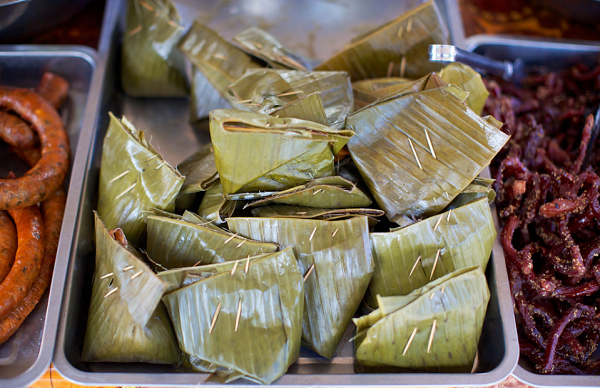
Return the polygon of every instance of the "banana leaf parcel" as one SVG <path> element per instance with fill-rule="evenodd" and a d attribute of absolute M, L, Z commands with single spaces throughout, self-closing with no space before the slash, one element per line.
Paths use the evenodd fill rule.
<path fill-rule="evenodd" d="M 185 179 L 179 172 L 163 159 L 147 140 L 143 131 L 139 131 L 124 117 L 120 120 L 109 112 L 111 121 L 104 139 L 100 171 L 98 203 L 97 210 L 99 215 L 109 229 L 122 228 L 131 244 L 138 244 L 145 229 L 145 218 L 142 213 L 150 208 L 155 208 L 171 212 L 175 211 L 175 201 Z"/>
<path fill-rule="evenodd" d="M 490 116 L 480 117 L 463 103 L 468 94 L 455 86 L 449 85 L 444 87 L 390 97 L 376 102 L 347 117 L 347 129 L 355 130 L 355 134 L 348 144 L 349 151 L 361 174 L 379 206 L 390 220 L 404 226 L 414 222 L 414 218 L 425 218 L 439 213 L 485 168 L 508 140 L 509 136 L 499 130 L 501 123 Z"/>
<path fill-rule="evenodd" d="M 485 271 L 496 236 L 496 232 L 487 198 L 481 198 L 466 205 L 396 230 L 389 233 L 371 233 L 371 239 L 375 269 L 369 288 L 367 304 L 373 306 L 375 296 L 405 295 L 435 279 L 458 269 L 474 266 L 478 266 Z"/>
<path fill-rule="evenodd" d="M 489 93 L 482 80 L 480 74 L 467 65 L 457 62 L 449 64 L 439 72 L 439 76 L 448 84 L 452 84 L 457 86 L 463 90 L 470 93 L 466 100 L 467 105 L 476 113 L 480 116 L 485 104 Z"/>
<path fill-rule="evenodd" d="M 315 178 L 334 175 L 333 158 L 353 135 L 352 131 L 336 131 L 317 123 L 291 118 L 278 118 L 257 113 L 234 110 L 213 110 L 210 116 L 210 132 L 215 154 L 216 165 L 225 196 L 235 193 L 257 192 L 264 190 L 284 190 L 306 183 Z"/>
<path fill-rule="evenodd" d="M 180 347 L 189 357 L 192 365 L 203 371 L 214 372 L 218 367 L 227 369 L 213 374 L 214 378 L 223 382 L 229 382 L 241 377 L 263 384 L 269 384 L 285 373 L 290 365 L 299 358 L 303 309 L 303 278 L 291 248 L 255 259 L 247 267 L 240 264 L 235 271 L 223 272 L 200 280 L 167 294 L 163 298 L 175 328 Z"/>
<path fill-rule="evenodd" d="M 416 78 L 421 77 L 433 71 L 438 71 L 442 67 L 439 63 L 429 62 L 428 55 L 428 45 L 433 44 L 449 44 L 449 34 L 441 15 L 434 1 L 429 1 L 402 15 L 396 19 L 383 25 L 363 38 L 351 44 L 329 59 L 315 67 L 315 70 L 336 70 L 348 72 L 352 81 L 374 78 L 391 77 L 398 77 Z"/>
<path fill-rule="evenodd" d="M 344 126 L 344 119 L 353 109 L 353 98 L 350 80 L 347 73 L 338 71 L 306 71 L 262 69 L 253 69 L 246 72 L 243 76 L 228 86 L 229 93 L 239 102 L 243 103 L 250 109 L 258 113 L 269 114 L 303 96 L 318 92 L 326 115 L 328 124 L 331 128 L 340 129 Z"/>
<path fill-rule="evenodd" d="M 96 266 L 86 332 L 84 341 L 82 359 L 87 362 L 143 362 L 165 364 L 175 364 L 180 360 L 181 354 L 177 344 L 174 332 L 161 300 L 167 284 L 158 278 L 151 269 L 144 264 L 136 250 L 129 245 L 119 229 L 109 233 L 96 212 L 95 214 L 96 258 Z"/>
<path fill-rule="evenodd" d="M 276 243 L 284 247 L 292 247 L 296 256 L 300 270 L 306 276 L 305 287 L 305 307 L 302 328 L 302 337 L 308 346 L 323 356 L 330 359 L 334 356 L 339 343 L 364 295 L 373 272 L 374 264 L 371 252 L 367 217 L 361 216 L 339 221 L 326 221 L 309 219 L 245 218 L 229 218 L 227 221 L 229 229 L 249 238 Z"/>
<path fill-rule="evenodd" d="M 226 261 L 234 260 L 267 252 L 274 252 L 279 248 L 275 244 L 253 241 L 227 232 L 212 225 L 195 223 L 191 221 L 183 219 L 178 220 L 166 217 L 156 216 L 149 216 L 147 221 L 148 225 L 148 241 L 146 250 L 150 258 L 155 262 L 168 269 L 216 263 Z"/>
<path fill-rule="evenodd" d="M 456 196 L 450 204 L 444 209 L 445 211 L 463 206 L 482 197 L 486 197 L 490 204 L 494 202 L 496 194 L 492 187 L 495 180 L 488 178 L 476 177 L 460 194 Z"/>
<path fill-rule="evenodd" d="M 470 373 L 473 365 L 490 295 L 483 271 L 472 267 L 451 273 L 406 296 L 378 297 L 379 309 L 368 315 L 354 320 L 357 327 L 357 335 L 355 339 L 356 358 L 361 363 L 374 366 L 389 365 L 414 370 L 445 372 Z"/>
<path fill-rule="evenodd" d="M 176 209 L 179 214 L 186 210 L 191 210 L 197 200 L 198 193 L 208 191 L 218 180 L 218 174 L 216 168 L 212 144 L 208 143 L 177 166 L 181 174 L 185 176 L 185 180 L 176 200 Z"/>
<path fill-rule="evenodd" d="M 196 67 L 192 67 L 192 75 L 190 97 L 190 123 L 193 125 L 199 124 L 200 121 L 208 117 L 211 110 L 218 109 L 227 109 L 231 108 L 231 103 L 218 92 L 208 79 L 206 75 Z"/>
<path fill-rule="evenodd" d="M 229 200 L 224 197 L 222 185 L 218 182 L 206 191 L 197 213 L 202 217 L 218 225 L 223 224 L 226 218 L 231 216 L 235 210 L 237 201 Z"/>
<path fill-rule="evenodd" d="M 263 60 L 273 68 L 278 69 L 282 69 L 309 70 L 310 66 L 306 61 L 285 46 L 274 37 L 265 31 L 255 27 L 251 27 L 234 36 L 233 40 L 237 43 L 247 52 Z"/>
<path fill-rule="evenodd" d="M 288 117 L 301 119 L 318 123 L 324 125 L 328 125 L 327 116 L 322 103 L 319 91 L 303 96 L 269 113 L 274 116 L 283 118 Z"/>
<path fill-rule="evenodd" d="M 121 76 L 124 91 L 131 96 L 146 97 L 183 97 L 187 95 L 187 84 L 181 72 L 184 68 L 184 58 L 174 49 L 184 30 L 180 23 L 180 17 L 171 1 L 167 0 L 129 0 L 127 14 L 126 30 L 123 36 Z"/>

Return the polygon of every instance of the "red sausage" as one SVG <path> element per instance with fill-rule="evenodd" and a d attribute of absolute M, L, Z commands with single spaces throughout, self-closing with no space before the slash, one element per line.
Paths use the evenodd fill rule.
<path fill-rule="evenodd" d="M 13 265 L 17 248 L 17 233 L 13 221 L 5 211 L 0 211 L 0 284 L 4 280 L 10 271 Z"/>

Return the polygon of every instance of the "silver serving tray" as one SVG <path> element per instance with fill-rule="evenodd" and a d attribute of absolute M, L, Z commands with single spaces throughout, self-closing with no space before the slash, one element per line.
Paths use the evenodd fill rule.
<path fill-rule="evenodd" d="M 196 373 L 176 373 L 174 367 L 146 364 L 106 363 L 85 363 L 81 359 L 94 266 L 93 223 L 92 211 L 96 205 L 102 141 L 108 125 L 108 111 L 124 115 L 150 136 L 152 142 L 170 163 L 177 164 L 209 140 L 207 129 L 189 127 L 188 99 L 134 99 L 121 94 L 119 81 L 120 65 L 119 60 L 124 0 L 109 0 L 105 14 L 99 55 L 107 60 L 100 120 L 87 163 L 79 167 L 85 175 L 81 207 L 75 231 L 54 361 L 55 368 L 67 379 L 82 385 L 156 386 L 186 386 L 202 384 L 208 375 Z M 267 26 L 274 35 L 300 53 L 322 60 L 338 50 L 362 29 L 368 29 L 393 18 L 421 1 L 378 0 L 370 2 L 321 0 L 265 2 L 254 0 L 234 0 L 227 2 L 181 0 L 175 2 L 187 23 L 196 18 L 200 8 L 211 26 L 229 38 L 247 26 L 240 16 L 247 17 L 250 24 Z M 302 348 L 300 359 L 274 385 L 281 386 L 480 386 L 493 384 L 506 378 L 514 368 L 518 357 L 517 338 L 502 250 L 497 242 L 486 274 L 491 295 L 478 352 L 477 364 L 472 374 L 410 373 L 381 373 L 355 374 L 352 344 L 344 340 L 337 356 L 331 362 Z M 437 5 L 445 16 L 447 4 L 456 6 L 455 0 L 439 0 Z M 246 384 L 246 380 L 237 380 L 237 384 Z M 349 328 L 347 339 L 351 336 L 353 328 Z"/>
<path fill-rule="evenodd" d="M 537 66 L 541 65 L 556 70 L 568 67 L 580 62 L 587 63 L 591 65 L 595 63 L 600 54 L 600 45 L 594 45 L 589 42 L 562 41 L 546 39 L 524 38 L 509 36 L 478 35 L 466 38 L 466 49 L 493 58 L 513 61 L 520 57 L 526 66 Z M 533 366 L 525 357 L 521 357 L 513 373 L 517 379 L 529 385 L 543 387 L 583 387 L 600 386 L 600 376 L 552 375 L 543 375 L 535 373 Z M 501 297 L 510 301 L 511 297 L 510 293 Z"/>
<path fill-rule="evenodd" d="M 95 127 L 98 104 L 98 94 L 94 85 L 94 80 L 99 81 L 97 70 L 98 57 L 95 51 L 86 47 L 72 46 L 0 46 L 0 85 L 34 88 L 40 80 L 44 71 L 51 71 L 67 79 L 70 85 L 68 98 L 60 113 L 68 133 L 71 147 L 71 162 L 75 165 L 85 161 L 89 152 L 90 135 Z M 0 387 L 20 388 L 28 386 L 39 378 L 49 367 L 53 354 L 59 317 L 59 308 L 61 304 L 68 264 L 71 242 L 80 201 L 82 176 L 74 169 L 64 184 L 69 191 L 51 287 L 15 334 L 6 342 L 0 346 Z M 0 175 L 5 176 L 10 170 L 20 173 L 27 171 L 27 166 L 8 152 L 8 147 L 4 144 L 0 144 Z"/>

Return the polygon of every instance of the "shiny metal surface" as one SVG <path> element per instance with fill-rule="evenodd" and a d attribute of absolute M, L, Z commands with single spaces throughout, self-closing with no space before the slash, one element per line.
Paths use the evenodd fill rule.
<path fill-rule="evenodd" d="M 93 83 L 98 60 L 95 52 L 89 48 L 69 46 L 0 46 L 0 84 L 21 87 L 36 87 L 44 71 L 52 71 L 67 79 L 71 86 L 67 100 L 60 113 L 68 133 L 71 146 L 71 162 L 76 166 L 88 154 L 89 134 L 94 128 L 98 104 L 97 95 L 94 91 Z M 65 183 L 65 188 L 69 188 L 66 211 L 61 232 L 60 240 L 51 287 L 33 311 L 13 337 L 0 346 L 0 387 L 20 388 L 28 386 L 39 378 L 49 366 L 53 355 L 59 316 L 59 307 L 61 303 L 74 225 L 79 205 L 81 178 L 74 169 Z M 8 147 L 3 143 L 0 147 L 0 175 L 5 176 L 10 170 L 20 173 L 27 171 L 27 167 L 8 152 Z"/>
<path fill-rule="evenodd" d="M 594 64 L 600 54 L 600 45 L 590 45 L 589 43 L 562 41 L 543 39 L 529 39 L 506 36 L 490 36 L 481 35 L 468 38 L 465 46 L 470 51 L 496 59 L 513 61 L 518 58 L 522 60 L 525 66 L 544 66 L 556 70 L 568 67 L 579 62 Z M 543 375 L 534 373 L 532 364 L 523 356 L 519 361 L 513 373 L 517 379 L 529 385 L 544 387 L 585 387 L 600 386 L 600 376 L 562 376 Z M 510 294 L 500 294 L 500 298 L 511 302 L 510 308 L 512 312 L 512 303 Z M 498 248 L 502 253 L 502 247 Z"/>
<path fill-rule="evenodd" d="M 102 141 L 108 125 L 108 111 L 127 116 L 139 129 L 147 131 L 153 145 L 173 164 L 179 163 L 210 139 L 205 128 L 192 128 L 188 123 L 188 99 L 135 99 L 122 95 L 119 82 L 119 61 L 123 11 L 123 0 L 108 0 L 99 55 L 107 62 L 99 124 L 94 136 L 88 162 L 78 171 L 84 174 L 82 199 L 74 236 L 54 360 L 55 367 L 65 378 L 83 385 L 159 386 L 186 386 L 202 384 L 208 375 L 195 373 L 175 373 L 174 367 L 161 365 L 112 363 L 87 363 L 80 360 L 91 291 L 91 281 L 94 269 L 93 220 L 92 210 L 96 207 L 98 179 Z M 303 55 L 322 60 L 341 48 L 356 34 L 394 18 L 418 2 L 386 0 L 359 2 L 344 0 L 277 1 L 233 0 L 227 2 L 182 0 L 175 2 L 188 23 L 199 15 L 209 21 L 209 25 L 229 38 L 250 24 L 265 28 Z M 273 385 L 282 386 L 459 386 L 478 386 L 494 384 L 509 375 L 517 361 L 516 333 L 510 298 L 499 299 L 497 295 L 508 295 L 508 285 L 501 248 L 497 243 L 487 271 L 491 297 L 480 343 L 476 368 L 472 374 L 400 373 L 356 374 L 354 370 L 353 347 L 348 341 L 354 329 L 349 327 L 337 356 L 331 362 L 303 348 L 299 360 Z M 446 14 L 446 3 L 442 0 L 437 2 L 442 14 Z M 238 380 L 237 384 L 249 384 L 243 380 Z"/>

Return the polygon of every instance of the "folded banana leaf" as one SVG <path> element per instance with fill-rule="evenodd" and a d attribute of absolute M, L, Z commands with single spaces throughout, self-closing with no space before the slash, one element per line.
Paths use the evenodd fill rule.
<path fill-rule="evenodd" d="M 389 233 L 372 233 L 371 238 L 375 269 L 369 288 L 367 304 L 374 307 L 374 296 L 405 295 L 435 279 L 458 269 L 474 266 L 478 266 L 485 271 L 496 236 L 496 232 L 487 198 L 481 198 L 466 205 L 396 230 Z"/>
<path fill-rule="evenodd" d="M 486 197 L 491 205 L 495 199 L 496 194 L 492 187 L 495 180 L 488 178 L 477 177 L 459 194 L 453 200 L 444 210 L 446 211 L 463 206 L 482 197 Z"/>
<path fill-rule="evenodd" d="M 333 158 L 353 135 L 352 131 L 336 131 L 317 123 L 291 118 L 278 118 L 257 113 L 234 110 L 213 110 L 210 116 L 210 131 L 215 153 L 216 164 L 225 197 L 234 193 L 257 192 L 263 190 L 283 190 L 306 183 L 315 178 L 334 174 Z"/>
<path fill-rule="evenodd" d="M 338 70 L 348 72 L 353 81 L 373 78 L 392 77 L 398 77 L 416 78 L 421 77 L 433 71 L 438 71 L 442 67 L 439 63 L 429 62 L 428 53 L 429 44 L 449 44 L 450 37 L 441 15 L 434 1 L 429 1 L 402 15 L 393 21 L 385 24 L 375 31 L 359 40 L 354 42 L 332 57 L 316 67 L 315 70 Z"/>
<path fill-rule="evenodd" d="M 330 359 L 334 356 L 339 343 L 363 297 L 373 272 L 374 264 L 371 252 L 367 217 L 360 216 L 340 221 L 327 221 L 302 219 L 252 218 L 229 218 L 227 221 L 229 229 L 244 236 L 262 241 L 274 242 L 284 247 L 293 247 L 302 274 L 308 275 L 305 282 L 305 308 L 302 326 L 302 339 L 319 354 Z"/>
<path fill-rule="evenodd" d="M 180 192 L 184 194 L 194 193 L 208 190 L 218 179 L 218 175 L 215 163 L 215 159 L 212 144 L 208 143 L 177 166 L 181 174 L 186 177 Z"/>
<path fill-rule="evenodd" d="M 217 90 L 215 88 L 203 73 L 198 68 L 194 67 L 192 69 L 192 77 L 190 95 L 190 123 L 193 125 L 197 124 L 202 120 L 208 117 L 211 110 L 218 109 L 230 109 L 232 104 Z"/>
<path fill-rule="evenodd" d="M 228 200 L 224 197 L 222 185 L 218 182 L 206 191 L 197 213 L 202 217 L 218 225 L 224 223 L 226 218 L 232 216 L 236 207 L 237 201 Z"/>
<path fill-rule="evenodd" d="M 168 285 L 162 281 L 144 264 L 136 250 L 128 244 L 120 229 L 109 232 L 95 212 L 96 266 L 86 332 L 84 341 L 82 359 L 87 362 L 143 362 L 165 364 L 173 364 L 179 361 L 181 353 L 178 347 L 173 329 L 161 302 L 161 298 Z"/>
<path fill-rule="evenodd" d="M 234 36 L 233 40 L 240 45 L 241 48 L 250 54 L 255 56 L 263 60 L 273 68 L 278 69 L 282 69 L 309 70 L 310 66 L 305 60 L 291 50 L 287 48 L 274 37 L 265 31 L 255 27 L 251 27 Z"/>
<path fill-rule="evenodd" d="M 109 229 L 122 228 L 131 243 L 138 244 L 145 228 L 145 218 L 142 213 L 151 207 L 171 212 L 175 211 L 175 201 L 185 179 L 179 172 L 163 159 L 147 140 L 143 131 L 139 131 L 124 117 L 120 120 L 109 112 L 111 121 L 104 140 L 100 170 L 98 205 L 97 210 L 99 215 Z"/>
<path fill-rule="evenodd" d="M 335 209 L 327 209 L 290 205 L 273 205 L 255 208 L 251 212 L 254 217 L 273 218 L 287 218 L 310 219 L 332 220 L 362 215 L 370 217 L 382 217 L 385 213 L 379 209 L 361 208 Z"/>
<path fill-rule="evenodd" d="M 163 298 L 174 326 L 181 349 L 197 361 L 201 361 L 202 370 L 214 371 L 217 367 L 228 368 L 215 375 L 223 383 L 241 377 L 263 384 L 269 384 L 285 373 L 290 365 L 298 359 L 300 350 L 304 292 L 303 278 L 292 249 L 287 249 L 257 259 L 248 265 L 248 270 L 240 264 L 233 275 L 228 271 L 205 278 L 167 294 Z"/>
<path fill-rule="evenodd" d="M 271 112 L 271 115 L 283 118 L 290 117 L 315 122 L 324 125 L 328 125 L 327 117 L 320 96 L 319 91 L 303 96 Z"/>
<path fill-rule="evenodd" d="M 273 204 L 283 204 L 326 209 L 355 208 L 366 207 L 371 205 L 371 201 L 368 196 L 356 187 L 354 183 L 339 176 L 329 176 L 315 179 L 304 185 L 299 186 L 250 203 L 245 206 L 263 206 Z"/>
<path fill-rule="evenodd" d="M 444 280 L 431 287 L 426 287 L 408 296 L 378 297 L 379 309 L 367 316 L 355 320 L 358 332 L 355 341 L 356 358 L 360 363 L 380 365 L 388 365 L 422 371 L 469 373 L 473 365 L 490 295 L 483 272 L 476 268 L 466 271 L 459 271 L 449 274 Z"/>
<path fill-rule="evenodd" d="M 219 230 L 215 230 L 214 225 L 199 224 L 182 219 L 176 220 L 171 218 L 156 216 L 148 216 L 148 241 L 146 251 L 151 259 L 165 268 L 169 269 L 217 263 L 225 261 L 235 260 L 267 252 L 275 252 L 279 247 L 275 244 L 254 241 Z"/>
<path fill-rule="evenodd" d="M 354 106 L 355 110 L 360 109 L 378 99 L 371 94 L 375 91 L 386 88 L 391 88 L 395 87 L 399 88 L 403 84 L 411 81 L 410 79 L 394 77 L 370 79 L 352 82 L 353 95 L 354 99 Z"/>
<path fill-rule="evenodd" d="M 482 112 L 489 93 L 482 80 L 480 74 L 467 65 L 458 62 L 454 62 L 449 64 L 439 72 L 439 76 L 448 84 L 452 84 L 457 86 L 463 90 L 470 93 L 466 100 L 467 105 L 476 113 L 480 116 Z"/>
<path fill-rule="evenodd" d="M 180 17 L 174 5 L 169 0 L 129 0 L 127 14 L 126 30 L 123 36 L 121 76 L 124 91 L 131 96 L 146 97 L 182 97 L 187 95 L 187 84 L 181 72 L 184 68 L 183 56 L 173 49 L 184 32 L 183 26 L 180 25 Z"/>
<path fill-rule="evenodd" d="M 414 222 L 414 217 L 423 218 L 438 214 L 486 167 L 510 137 L 499 130 L 501 123 L 490 116 L 480 117 L 463 103 L 468 93 L 452 85 L 444 87 L 382 99 L 354 113 L 347 118 L 347 128 L 356 131 L 348 145 L 352 157 L 376 201 L 390 220 L 404 226 Z"/>
<path fill-rule="evenodd" d="M 274 111 L 304 96 L 314 93 L 319 92 L 323 107 L 327 117 L 328 124 L 331 128 L 340 129 L 344 127 L 344 119 L 353 109 L 353 100 L 351 84 L 347 73 L 336 71 L 306 71 L 262 69 L 253 69 L 227 87 L 230 93 L 238 102 L 244 102 L 248 108 L 259 113 L 270 114 Z"/>
<path fill-rule="evenodd" d="M 198 22 L 194 22 L 186 34 L 181 40 L 178 47 L 194 66 L 200 70 L 206 78 L 221 95 L 226 100 L 230 103 L 232 107 L 239 109 L 245 109 L 243 105 L 239 104 L 227 94 L 227 86 L 242 76 L 247 69 L 263 67 L 247 54 L 227 41 L 215 31 L 204 25 Z M 201 97 L 196 94 L 196 98 Z"/>

